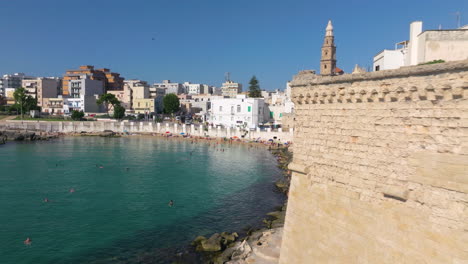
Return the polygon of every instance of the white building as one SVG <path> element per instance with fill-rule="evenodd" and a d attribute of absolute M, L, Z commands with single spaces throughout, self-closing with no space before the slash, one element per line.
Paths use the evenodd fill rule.
<path fill-rule="evenodd" d="M 293 113 L 294 108 L 294 104 L 291 100 L 291 89 L 289 81 L 286 86 L 285 92 L 278 90 L 268 93 L 268 99 L 264 100 L 268 103 L 269 117 L 271 122 L 276 125 L 282 124 L 282 120 L 284 115 Z"/>
<path fill-rule="evenodd" d="M 170 94 L 172 93 L 177 95 L 181 94 L 186 93 L 185 89 L 183 84 L 179 83 L 173 83 L 169 80 L 163 80 L 163 82 L 161 83 L 154 83 L 153 85 L 151 90 L 150 88 L 150 94 L 152 89 L 153 90 L 157 88 L 162 88 L 166 89 L 165 95 L 166 94 Z"/>
<path fill-rule="evenodd" d="M 202 85 L 200 84 L 193 84 L 189 82 L 186 82 L 182 85 L 184 85 L 185 90 L 187 94 L 194 95 L 202 94 Z"/>
<path fill-rule="evenodd" d="M 182 99 L 180 99 L 181 104 L 189 114 L 193 114 L 200 117 L 203 121 L 205 121 L 209 112 L 211 108 L 211 101 L 214 100 L 219 100 L 224 98 L 223 96 L 219 96 L 208 94 L 201 94 L 197 95 L 190 95 L 190 98 Z"/>
<path fill-rule="evenodd" d="M 22 85 L 22 81 L 25 79 L 31 79 L 34 77 L 27 76 L 23 73 L 15 73 L 13 74 L 6 74 L 1 78 L 0 79 L 0 95 L 5 96 L 6 96 L 5 92 L 7 88 L 11 88 L 16 89 L 21 87 Z"/>
<path fill-rule="evenodd" d="M 209 122 L 215 125 L 220 125 L 226 127 L 233 127 L 250 128 L 252 129 L 258 127 L 260 123 L 264 123 L 267 119 L 265 116 L 265 103 L 263 98 L 248 98 L 244 95 L 239 95 L 235 98 L 216 99 L 211 101 L 211 106 L 210 113 L 208 117 Z"/>
<path fill-rule="evenodd" d="M 468 27 L 466 26 L 457 29 L 439 30 L 432 30 L 422 31 L 423 22 L 419 21 L 415 21 L 410 24 L 410 37 L 409 41 L 405 41 L 398 43 L 399 47 L 394 50 L 385 50 L 377 54 L 374 58 L 373 71 L 394 69 L 404 66 L 416 65 L 437 60 L 452 61 L 468 59 Z"/>
<path fill-rule="evenodd" d="M 100 113 L 105 111 L 104 106 L 98 106 L 96 102 L 100 95 L 104 93 L 104 85 L 102 81 L 88 79 L 85 75 L 81 79 L 75 80 L 70 80 L 69 85 L 70 97 L 64 99 L 63 112 L 67 114 L 72 112 L 74 110 L 78 111 L 82 111 L 86 113 Z"/>
<path fill-rule="evenodd" d="M 403 41 L 395 44 L 395 50 L 388 50 L 386 49 L 382 51 L 375 56 L 374 55 L 373 69 L 374 71 L 394 69 L 397 69 L 405 65 L 404 64 L 405 56 L 407 52 L 407 47 L 408 41 Z"/>

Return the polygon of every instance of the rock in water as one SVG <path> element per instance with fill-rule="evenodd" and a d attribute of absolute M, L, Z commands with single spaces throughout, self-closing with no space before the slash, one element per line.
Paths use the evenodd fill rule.
<path fill-rule="evenodd" d="M 220 234 L 216 233 L 206 240 L 202 240 L 198 247 L 197 248 L 198 251 L 211 252 L 219 251 L 222 249 L 221 244 L 221 242 L 222 238 Z"/>
<path fill-rule="evenodd" d="M 202 241 L 207 240 L 207 238 L 203 236 L 197 236 L 191 243 L 191 245 L 195 246 L 199 245 Z"/>
<path fill-rule="evenodd" d="M 222 241 L 224 245 L 226 245 L 235 241 L 238 236 L 239 235 L 235 232 L 231 234 L 230 234 L 226 232 L 222 232 L 221 235 L 221 236 L 223 239 L 223 241 Z"/>

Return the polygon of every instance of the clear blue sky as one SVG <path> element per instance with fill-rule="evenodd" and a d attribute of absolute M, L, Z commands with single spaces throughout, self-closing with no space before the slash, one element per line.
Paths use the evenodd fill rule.
<path fill-rule="evenodd" d="M 373 56 L 384 48 L 392 48 L 396 42 L 408 39 L 409 23 L 416 20 L 423 20 L 423 29 L 452 28 L 456 27 L 455 11 L 459 11 L 462 16 L 462 24 L 468 24 L 468 0 L 396 0 L 388 1 L 366 0 L 337 0 L 333 1 L 315 0 L 136 0 L 129 1 L 115 0 L 85 0 L 75 1 L 53 0 L 0 0 L 0 73 L 24 72 L 36 76 L 62 76 L 65 70 L 87 64 L 110 68 L 127 79 L 136 78 L 151 82 L 166 79 L 206 83 L 221 86 L 225 72 L 231 72 L 231 78 L 246 85 L 252 75 L 256 75 L 260 82 L 261 88 L 271 90 L 283 87 L 301 69 L 318 69 L 324 32 L 328 19 L 332 19 L 335 29 L 338 66 L 349 73 L 356 63 L 366 67 L 371 66 Z"/>

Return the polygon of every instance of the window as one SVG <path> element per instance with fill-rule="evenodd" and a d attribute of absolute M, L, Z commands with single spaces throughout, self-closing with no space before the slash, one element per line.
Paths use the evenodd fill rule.
<path fill-rule="evenodd" d="M 219 106 L 219 111 L 222 112 L 222 106 Z"/>
<path fill-rule="evenodd" d="M 251 106 L 248 106 L 248 112 L 251 112 Z"/>
<path fill-rule="evenodd" d="M 239 105 L 237 105 L 237 111 L 238 113 L 241 112 L 241 106 Z"/>
<path fill-rule="evenodd" d="M 378 65 L 375 67 L 375 71 L 379 71 L 380 69 L 380 65 Z"/>
<path fill-rule="evenodd" d="M 270 111 L 270 118 L 273 118 L 274 116 L 274 112 Z"/>

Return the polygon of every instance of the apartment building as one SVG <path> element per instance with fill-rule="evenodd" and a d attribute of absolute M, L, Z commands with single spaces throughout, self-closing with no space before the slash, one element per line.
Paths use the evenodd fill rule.
<path fill-rule="evenodd" d="M 101 94 L 103 94 L 105 91 L 103 82 L 99 80 L 94 80 L 86 77 L 88 76 L 86 74 L 78 79 L 68 81 L 69 85 L 68 87 L 69 95 L 64 101 L 64 105 L 63 107 L 64 113 L 71 113 L 73 110 L 82 111 L 86 113 L 100 113 L 105 111 L 104 106 L 98 106 L 96 102 Z"/>
<path fill-rule="evenodd" d="M 62 85 L 63 95 L 66 96 L 70 95 L 70 91 L 69 82 L 72 80 L 76 80 L 82 78 L 82 76 L 86 76 L 87 79 L 102 81 L 105 91 L 123 90 L 124 82 L 124 78 L 120 77 L 120 74 L 111 72 L 109 69 L 105 68 L 100 69 L 96 69 L 91 65 L 83 65 L 77 69 L 71 70 L 67 70 L 63 77 Z"/>
<path fill-rule="evenodd" d="M 134 111 L 137 114 L 154 114 L 158 112 L 156 98 L 142 98 L 138 99 L 134 99 L 133 103 Z"/>
<path fill-rule="evenodd" d="M 158 88 L 162 88 L 166 90 L 165 93 L 166 94 L 170 94 L 172 93 L 178 95 L 186 92 L 184 85 L 181 83 L 173 83 L 169 80 L 163 80 L 163 82 L 161 83 L 154 83 L 153 85 L 153 89 Z"/>
<path fill-rule="evenodd" d="M 3 75 L 0 79 L 0 95 L 7 97 L 6 96 L 6 89 L 9 88 L 16 89 L 21 87 L 22 85 L 22 81 L 25 79 L 31 79 L 34 77 L 27 76 L 23 73 L 16 73 L 12 74 L 7 74 Z"/>
<path fill-rule="evenodd" d="M 39 107 L 44 107 L 44 98 L 53 98 L 57 97 L 60 85 L 60 80 L 55 78 L 56 79 L 44 78 L 36 78 L 32 79 L 23 79 L 21 86 L 26 89 L 26 93 L 32 97 L 37 99 L 37 103 Z"/>
<path fill-rule="evenodd" d="M 197 94 L 201 94 L 203 89 L 201 84 L 193 84 L 189 82 L 186 82 L 182 85 L 184 85 L 186 93 L 189 94 L 193 95 Z"/>
<path fill-rule="evenodd" d="M 222 96 L 225 96 L 231 98 L 236 98 L 236 96 L 242 92 L 242 84 L 234 82 L 230 80 L 229 80 L 222 84 L 221 91 Z"/>

